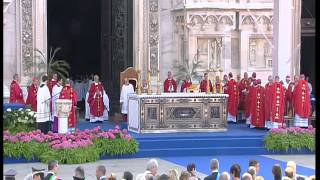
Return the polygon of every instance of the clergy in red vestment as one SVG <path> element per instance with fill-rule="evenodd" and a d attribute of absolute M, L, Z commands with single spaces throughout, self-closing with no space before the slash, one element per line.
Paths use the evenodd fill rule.
<path fill-rule="evenodd" d="M 311 113 L 311 105 L 309 88 L 308 83 L 305 79 L 305 77 L 302 73 L 302 75 L 300 75 L 300 79 L 295 87 L 293 91 L 294 112 L 295 112 L 294 126 L 301 127 L 308 127 L 308 118 L 310 117 Z"/>
<path fill-rule="evenodd" d="M 265 117 L 264 110 L 264 106 L 265 90 L 263 86 L 261 86 L 261 79 L 257 79 L 257 85 L 255 86 L 254 87 L 252 92 L 250 110 L 251 123 L 251 127 L 265 128 L 265 120 L 264 115 Z"/>
<path fill-rule="evenodd" d="M 186 80 L 184 80 L 181 86 L 181 88 L 180 92 L 188 92 L 188 89 L 191 87 L 192 83 L 190 76 L 188 75 L 186 78 Z"/>
<path fill-rule="evenodd" d="M 12 83 L 11 81 L 10 90 L 10 94 L 9 103 L 16 103 L 25 104 L 25 102 L 23 98 L 23 93 L 21 88 L 19 84 L 20 82 L 20 78 L 18 74 L 14 74 L 13 79 Z"/>
<path fill-rule="evenodd" d="M 228 82 L 229 78 L 228 80 L 228 76 L 226 73 L 223 77 L 222 83 L 223 87 L 223 93 L 226 94 L 227 94 L 227 86 Z"/>
<path fill-rule="evenodd" d="M 68 128 L 74 129 L 76 126 L 77 120 L 76 113 L 77 97 L 78 99 L 76 91 L 71 87 L 70 83 L 70 79 L 66 79 L 65 81 L 65 85 L 61 91 L 59 98 L 60 99 L 68 99 L 72 101 L 72 105 L 71 110 L 68 117 Z"/>
<path fill-rule="evenodd" d="M 244 78 L 242 79 L 241 80 L 239 84 L 239 94 L 240 98 L 239 101 L 239 105 L 238 109 L 240 110 L 244 110 L 245 112 L 246 108 L 246 100 L 248 93 L 250 85 L 249 83 L 248 74 L 247 72 L 244 72 Z"/>
<path fill-rule="evenodd" d="M 56 74 L 55 72 L 52 76 L 52 78 L 49 82 L 48 80 L 48 86 L 50 93 L 51 95 L 52 93 L 52 88 L 55 87 L 53 86 L 57 84 L 58 80 L 57 72 Z"/>
<path fill-rule="evenodd" d="M 253 93 L 254 87 L 256 86 L 256 82 L 254 81 L 257 81 L 251 78 L 248 78 L 249 86 L 248 91 L 244 92 L 246 93 L 245 104 L 246 108 L 245 110 L 245 114 L 246 124 L 249 125 L 251 124 L 250 109 L 251 111 L 251 101 Z"/>
<path fill-rule="evenodd" d="M 271 102 L 272 106 L 271 113 L 271 127 L 269 128 L 278 128 L 283 126 L 284 120 L 284 102 L 285 90 L 283 86 L 279 81 L 280 80 L 279 76 L 275 76 L 275 81 L 272 87 L 272 97 Z"/>
<path fill-rule="evenodd" d="M 32 110 L 36 112 L 37 110 L 37 94 L 39 83 L 39 79 L 35 77 L 34 76 L 33 81 L 31 85 L 28 89 L 28 95 L 26 100 L 26 104 L 29 105 L 31 105 L 32 109 Z"/>
<path fill-rule="evenodd" d="M 177 87 L 176 82 L 173 78 L 171 71 L 168 71 L 168 77 L 164 82 L 164 92 L 177 92 Z"/>
<path fill-rule="evenodd" d="M 238 106 L 239 102 L 239 97 L 238 84 L 233 77 L 232 73 L 230 71 L 229 75 L 229 79 L 230 79 L 227 84 L 227 89 L 226 91 L 229 96 L 228 99 L 228 115 L 227 119 L 229 122 L 233 122 L 236 123 L 236 119 Z"/>
<path fill-rule="evenodd" d="M 213 87 L 211 81 L 209 79 L 208 74 L 206 71 L 204 74 L 204 79 L 201 81 L 200 86 L 200 92 L 207 92 L 207 90 L 211 92 L 213 92 Z M 209 85 L 208 83 L 209 81 Z"/>
<path fill-rule="evenodd" d="M 270 128 L 271 120 L 271 116 L 272 102 L 272 98 L 273 94 L 272 89 L 274 83 L 273 80 L 272 75 L 269 75 L 268 78 L 268 82 L 265 86 L 265 102 L 264 100 L 265 108 L 265 115 L 266 127 L 269 128 Z"/>
<path fill-rule="evenodd" d="M 104 89 L 102 85 L 99 81 L 99 77 L 100 76 L 96 75 L 94 77 L 94 83 L 92 83 L 90 88 L 89 90 L 89 94 L 88 101 L 90 108 L 90 122 L 94 122 L 98 121 L 102 122 L 104 119 L 104 112 L 106 108 L 104 100 L 106 95 Z"/>
<path fill-rule="evenodd" d="M 292 82 L 290 77 L 288 74 L 286 77 L 286 81 L 285 86 L 284 84 L 286 90 L 285 93 L 285 115 L 287 115 L 291 117 L 293 117 L 293 111 L 292 100 L 292 96 L 294 84 L 294 82 Z"/>
<path fill-rule="evenodd" d="M 215 87 L 216 85 L 216 92 L 218 93 L 222 93 L 220 94 L 224 93 L 223 90 L 223 85 L 222 84 L 219 76 L 216 76 Z"/>
<path fill-rule="evenodd" d="M 252 78 L 252 82 L 256 80 L 256 72 L 253 72 L 251 78 Z"/>

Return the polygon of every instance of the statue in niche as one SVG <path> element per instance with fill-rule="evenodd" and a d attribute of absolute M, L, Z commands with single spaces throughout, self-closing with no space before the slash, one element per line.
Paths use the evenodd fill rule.
<path fill-rule="evenodd" d="M 266 67 L 270 67 L 268 68 L 272 67 L 272 51 L 270 46 L 267 41 L 264 45 L 264 58 L 266 63 Z"/>
<path fill-rule="evenodd" d="M 215 38 L 211 41 L 210 45 L 211 49 L 211 54 L 212 64 L 214 69 L 217 69 L 221 67 L 221 51 L 222 45 L 221 40 L 220 40 L 216 38 Z M 211 65 L 210 68 L 212 67 Z"/>
<path fill-rule="evenodd" d="M 249 51 L 250 55 L 249 59 L 250 63 L 251 66 L 255 66 L 256 64 L 256 44 L 255 40 L 251 39 L 250 40 Z"/>

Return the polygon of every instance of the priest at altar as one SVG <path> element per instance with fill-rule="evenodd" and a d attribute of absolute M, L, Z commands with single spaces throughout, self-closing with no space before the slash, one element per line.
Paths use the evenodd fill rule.
<path fill-rule="evenodd" d="M 58 77 L 57 73 L 53 73 L 52 78 L 50 81 L 49 80 L 47 85 L 49 89 L 51 95 L 53 87 L 57 84 L 58 80 Z"/>
<path fill-rule="evenodd" d="M 186 80 L 184 80 L 181 86 L 181 88 L 180 92 L 188 92 L 189 88 L 192 86 L 192 82 L 190 77 L 191 76 L 187 75 Z"/>
<path fill-rule="evenodd" d="M 19 84 L 20 82 L 20 78 L 18 74 L 14 74 L 12 84 L 11 82 L 10 89 L 10 95 L 9 102 L 12 103 L 16 103 L 25 104 L 25 102 L 23 98 L 23 93 L 21 88 Z"/>
<path fill-rule="evenodd" d="M 28 89 L 28 94 L 26 102 L 27 105 L 31 105 L 32 109 L 32 111 L 36 112 L 37 110 L 37 93 L 39 85 L 39 79 L 35 77 L 34 77 L 32 81 L 32 83 L 30 87 Z"/>
<path fill-rule="evenodd" d="M 75 90 L 72 87 L 70 83 L 70 79 L 66 79 L 65 81 L 65 85 L 62 89 L 60 94 L 59 99 L 68 99 L 72 101 L 72 105 L 71 110 L 68 117 L 68 128 L 74 130 L 75 130 L 77 120 L 76 113 L 77 98 L 77 94 Z"/>
<path fill-rule="evenodd" d="M 201 81 L 200 86 L 200 92 L 207 92 L 207 90 L 211 92 L 213 92 L 213 87 L 211 81 L 209 79 L 208 74 L 206 71 L 204 74 L 204 79 Z"/>
<path fill-rule="evenodd" d="M 92 83 L 90 88 L 89 91 L 88 101 L 90 108 L 90 122 L 103 122 L 103 121 L 108 119 L 109 103 L 109 99 L 103 87 L 103 86 L 99 80 L 99 76 L 95 74 L 94 79 L 94 83 Z"/>
<path fill-rule="evenodd" d="M 168 93 L 173 92 L 177 92 L 177 86 L 176 82 L 173 78 L 173 76 L 171 72 L 172 71 L 168 71 L 168 77 L 164 82 L 164 92 L 166 93 L 170 92 Z"/>

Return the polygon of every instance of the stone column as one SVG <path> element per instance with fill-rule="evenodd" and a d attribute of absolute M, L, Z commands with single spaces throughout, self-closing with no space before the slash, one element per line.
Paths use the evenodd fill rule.
<path fill-rule="evenodd" d="M 300 54 L 296 54 L 297 50 L 301 48 L 293 46 L 296 44 L 295 40 L 297 36 L 300 36 L 296 30 L 295 32 L 295 26 L 300 26 L 300 16 L 299 18 L 293 13 L 298 13 L 294 9 L 294 3 L 293 5 L 294 0 L 282 1 L 278 1 L 274 1 L 274 9 L 273 32 L 273 46 L 274 44 L 273 53 L 273 75 L 279 75 L 280 79 L 284 80 L 286 75 L 290 75 L 293 76 L 296 71 L 297 63 L 294 61 L 298 59 L 294 56 L 300 56 Z"/>

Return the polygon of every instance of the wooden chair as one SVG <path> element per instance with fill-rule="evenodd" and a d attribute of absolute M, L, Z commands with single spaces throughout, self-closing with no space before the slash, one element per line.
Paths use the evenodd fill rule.
<path fill-rule="evenodd" d="M 128 68 L 120 73 L 120 88 L 121 90 L 123 83 L 124 85 L 124 80 L 126 77 L 129 81 L 129 83 L 133 85 L 135 92 L 138 87 L 137 78 L 138 80 L 138 74 L 136 70 L 132 67 L 128 67 Z"/>

